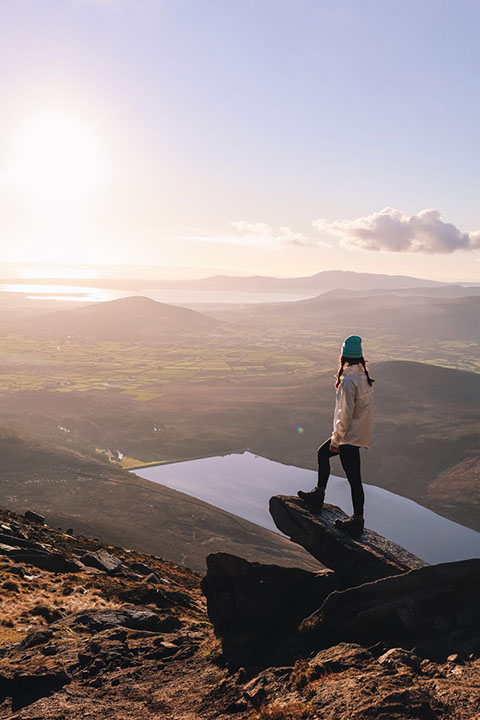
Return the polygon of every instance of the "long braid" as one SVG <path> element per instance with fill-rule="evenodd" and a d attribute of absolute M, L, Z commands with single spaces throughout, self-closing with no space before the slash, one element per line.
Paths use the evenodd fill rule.
<path fill-rule="evenodd" d="M 360 360 L 361 363 L 364 369 L 369 385 L 372 386 L 374 381 L 374 379 L 370 377 L 368 370 L 366 366 L 366 362 L 364 358 L 362 357 Z"/>
<path fill-rule="evenodd" d="M 344 365 L 346 361 L 346 359 L 342 356 L 340 356 L 339 365 L 338 371 L 335 384 L 335 387 L 337 390 L 341 383 L 341 378 L 343 371 Z"/>

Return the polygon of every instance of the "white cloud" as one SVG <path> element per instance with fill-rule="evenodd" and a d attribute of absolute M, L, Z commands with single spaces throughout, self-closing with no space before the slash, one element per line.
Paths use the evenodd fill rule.
<path fill-rule="evenodd" d="M 374 251 L 437 253 L 451 253 L 457 250 L 473 250 L 480 249 L 480 231 L 463 232 L 451 223 L 444 222 L 439 211 L 434 209 L 426 209 L 410 217 L 399 210 L 388 207 L 379 212 L 353 220 L 328 222 L 322 219 L 313 222 L 314 227 L 318 230 L 340 238 L 340 242 L 344 247 L 359 248 Z"/>

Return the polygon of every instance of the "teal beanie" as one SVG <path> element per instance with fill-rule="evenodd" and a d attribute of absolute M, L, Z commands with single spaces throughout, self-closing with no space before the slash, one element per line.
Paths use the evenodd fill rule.
<path fill-rule="evenodd" d="M 362 345 L 362 338 L 358 336 L 353 335 L 346 338 L 343 343 L 342 350 L 342 356 L 346 358 L 359 358 L 363 356 Z"/>

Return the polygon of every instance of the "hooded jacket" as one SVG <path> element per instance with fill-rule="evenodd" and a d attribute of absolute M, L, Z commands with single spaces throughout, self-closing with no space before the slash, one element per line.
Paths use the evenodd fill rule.
<path fill-rule="evenodd" d="M 369 384 L 362 365 L 356 364 L 351 366 L 344 367 L 342 375 L 341 383 L 336 392 L 336 402 L 333 423 L 333 432 L 331 438 L 334 445 L 348 444 L 368 448 L 370 444 L 372 432 L 372 411 L 373 389 Z"/>

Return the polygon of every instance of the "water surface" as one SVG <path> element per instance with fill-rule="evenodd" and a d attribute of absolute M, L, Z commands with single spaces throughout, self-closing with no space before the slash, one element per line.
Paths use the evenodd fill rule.
<path fill-rule="evenodd" d="M 142 477 L 188 494 L 269 529 L 276 529 L 268 510 L 268 499 L 275 494 L 295 495 L 298 489 L 310 489 L 316 484 L 316 472 L 282 464 L 246 452 L 139 469 L 134 472 Z M 375 486 L 365 485 L 366 504 L 365 515 L 367 527 L 394 541 L 428 562 L 435 563 L 480 557 L 480 533 L 445 518 L 411 500 Z M 340 506 L 348 514 L 352 513 L 350 489 L 346 479 L 331 475 L 326 495 L 326 502 Z"/>

